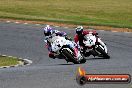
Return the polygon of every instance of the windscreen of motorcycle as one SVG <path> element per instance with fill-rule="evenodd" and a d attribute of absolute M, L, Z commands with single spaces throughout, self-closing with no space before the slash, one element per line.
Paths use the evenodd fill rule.
<path fill-rule="evenodd" d="M 51 42 L 52 50 L 52 51 L 56 52 L 61 49 L 61 48 L 64 44 L 65 46 L 66 40 L 64 37 L 56 36 L 52 38 L 52 44 Z"/>
<path fill-rule="evenodd" d="M 96 37 L 90 34 L 88 34 L 84 36 L 85 40 L 86 41 L 83 41 L 85 45 L 86 46 L 90 47 L 94 45 L 95 45 L 96 39 Z"/>

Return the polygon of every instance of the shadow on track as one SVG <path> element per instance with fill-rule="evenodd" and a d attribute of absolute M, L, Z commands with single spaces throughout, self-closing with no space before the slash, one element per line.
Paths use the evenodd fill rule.
<path fill-rule="evenodd" d="M 108 58 L 100 57 L 96 57 L 90 58 L 92 57 L 88 58 L 90 57 L 86 57 L 86 60 L 101 60 L 102 59 L 103 60 Z"/>
<path fill-rule="evenodd" d="M 76 64 L 71 64 L 73 63 L 69 64 L 68 63 L 66 64 L 55 64 L 58 65 L 74 65 Z"/>
<path fill-rule="evenodd" d="M 93 60 L 105 60 L 107 58 L 101 57 L 89 57 L 91 58 L 87 57 L 86 56 L 86 61 Z M 72 63 L 68 62 L 70 63 L 58 64 L 54 64 L 54 66 L 57 65 L 69 66 L 72 65 L 81 65 L 79 64 L 74 64 L 71 62 Z M 84 64 L 85 64 L 85 63 L 84 62 Z"/>

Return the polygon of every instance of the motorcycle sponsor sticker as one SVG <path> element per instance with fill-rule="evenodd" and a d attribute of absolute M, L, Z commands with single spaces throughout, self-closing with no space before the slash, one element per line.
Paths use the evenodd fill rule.
<path fill-rule="evenodd" d="M 131 76 L 128 74 L 86 74 L 85 70 L 83 68 L 79 67 L 78 70 L 76 78 L 77 83 L 80 85 L 82 85 L 92 83 L 102 83 L 117 84 L 118 83 L 119 84 L 123 84 L 130 83 L 131 79 Z"/>

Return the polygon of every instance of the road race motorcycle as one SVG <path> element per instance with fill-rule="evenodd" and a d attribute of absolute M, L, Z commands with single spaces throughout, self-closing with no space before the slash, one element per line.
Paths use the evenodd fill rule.
<path fill-rule="evenodd" d="M 63 57 L 64 57 L 64 59 L 68 62 L 73 62 L 75 64 L 79 64 L 87 62 L 86 61 L 86 60 L 83 56 L 80 51 L 77 47 L 77 45 L 74 41 L 66 40 L 65 37 L 58 36 L 54 36 L 51 40 L 51 44 L 52 52 L 54 52 L 54 53 L 59 55 Z"/>
<path fill-rule="evenodd" d="M 109 59 L 110 57 L 108 54 L 107 46 L 106 45 L 98 36 L 99 35 L 94 35 L 91 33 L 90 33 L 86 35 L 85 34 L 83 42 L 85 45 L 87 49 L 88 50 L 89 50 L 92 55 L 95 56 L 103 57 L 104 58 Z"/>

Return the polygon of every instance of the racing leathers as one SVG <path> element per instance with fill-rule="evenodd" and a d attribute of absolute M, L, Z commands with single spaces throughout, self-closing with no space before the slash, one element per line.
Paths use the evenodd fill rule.
<path fill-rule="evenodd" d="M 51 42 L 52 41 L 50 41 L 53 36 L 63 36 L 67 39 L 68 39 L 67 34 L 64 32 L 56 30 L 53 30 L 53 34 L 49 36 L 45 36 L 45 39 L 44 40 L 46 44 L 46 48 L 48 49 L 49 53 L 49 57 L 55 59 L 56 57 L 54 53 L 53 51 L 52 53 Z"/>
<path fill-rule="evenodd" d="M 83 55 L 86 56 L 90 56 L 91 55 L 90 52 L 86 52 L 86 48 L 87 49 L 84 43 L 82 42 L 85 40 L 84 36 L 91 33 L 94 35 L 98 35 L 97 34 L 95 30 L 94 31 L 90 31 L 86 30 L 88 31 L 84 30 L 80 35 L 76 34 L 74 37 L 74 39 L 75 43 L 79 44 L 82 50 Z"/>

